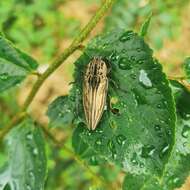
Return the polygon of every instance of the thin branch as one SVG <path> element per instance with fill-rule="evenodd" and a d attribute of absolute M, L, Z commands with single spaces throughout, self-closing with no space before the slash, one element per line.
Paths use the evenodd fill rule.
<path fill-rule="evenodd" d="M 39 89 L 42 85 L 45 80 L 64 62 L 67 58 L 79 48 L 81 47 L 81 43 L 87 38 L 93 29 L 108 10 L 111 7 L 115 0 L 106 0 L 89 22 L 84 28 L 79 35 L 75 38 L 70 46 L 56 59 L 44 73 L 44 74 L 41 75 L 34 85 L 29 95 L 26 100 L 22 109 L 24 111 L 26 110 L 33 100 Z"/>
<path fill-rule="evenodd" d="M 90 173 L 95 180 L 96 181 L 100 183 L 108 189 L 112 190 L 113 189 L 111 185 L 105 182 L 105 181 L 102 177 L 98 176 L 93 170 L 92 171 L 88 164 L 77 155 L 69 148 L 65 145 L 65 141 L 61 141 L 57 140 L 55 136 L 54 136 L 52 132 L 50 132 L 48 128 L 46 126 L 42 125 L 39 126 L 42 128 L 44 132 L 52 141 L 58 148 L 63 148 L 71 157 L 72 158 L 80 165 L 86 170 Z"/>

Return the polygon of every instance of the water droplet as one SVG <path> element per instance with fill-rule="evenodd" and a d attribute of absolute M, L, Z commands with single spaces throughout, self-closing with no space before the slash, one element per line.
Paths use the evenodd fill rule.
<path fill-rule="evenodd" d="M 59 113 L 58 116 L 61 117 L 63 116 L 63 113 Z"/>
<path fill-rule="evenodd" d="M 138 154 L 134 153 L 131 159 L 131 162 L 135 165 L 137 165 L 138 164 L 137 155 Z"/>
<path fill-rule="evenodd" d="M 131 56 L 130 59 L 132 62 L 136 60 L 135 56 Z"/>
<path fill-rule="evenodd" d="M 139 64 L 143 64 L 144 62 L 145 61 L 141 59 L 136 62 Z"/>
<path fill-rule="evenodd" d="M 136 74 L 132 73 L 131 75 L 130 73 L 130 77 L 133 79 L 136 79 L 137 75 L 136 77 Z"/>
<path fill-rule="evenodd" d="M 85 133 L 85 135 L 90 136 L 92 135 L 92 132 L 88 130 L 86 130 Z"/>
<path fill-rule="evenodd" d="M 161 129 L 160 125 L 155 125 L 154 128 L 156 131 L 160 131 Z"/>
<path fill-rule="evenodd" d="M 126 137 L 123 135 L 118 135 L 116 138 L 117 143 L 120 145 L 124 145 L 126 140 Z"/>
<path fill-rule="evenodd" d="M 100 138 L 96 140 L 95 144 L 97 145 L 101 145 L 102 143 L 102 139 Z"/>
<path fill-rule="evenodd" d="M 184 125 L 182 132 L 182 136 L 185 138 L 187 138 L 189 134 L 190 130 L 190 126 L 188 125 Z"/>
<path fill-rule="evenodd" d="M 140 168 L 143 168 L 144 167 L 144 163 L 140 163 Z"/>
<path fill-rule="evenodd" d="M 28 140 L 32 140 L 33 138 L 33 134 L 32 133 L 28 133 L 26 136 L 27 141 Z"/>
<path fill-rule="evenodd" d="M 38 149 L 36 148 L 33 149 L 33 153 L 36 157 L 38 154 Z"/>
<path fill-rule="evenodd" d="M 31 189 L 30 185 L 26 185 L 26 190 L 31 190 Z"/>
<path fill-rule="evenodd" d="M 161 158 L 165 156 L 167 153 L 169 149 L 169 144 L 165 144 L 162 149 L 160 155 Z"/>
<path fill-rule="evenodd" d="M 99 128 L 97 128 L 96 131 L 96 133 L 101 133 L 99 134 L 103 133 L 103 130 Z"/>
<path fill-rule="evenodd" d="M 131 65 L 128 59 L 129 58 L 121 58 L 119 61 L 119 68 L 123 70 L 126 70 L 131 69 Z"/>
<path fill-rule="evenodd" d="M 187 146 L 187 142 L 184 142 L 183 145 L 185 148 Z"/>
<path fill-rule="evenodd" d="M 153 155 L 156 149 L 155 150 L 155 146 L 151 145 L 146 145 L 148 146 L 144 146 L 142 149 L 141 155 L 143 158 L 147 158 Z"/>
<path fill-rule="evenodd" d="M 122 43 L 123 42 L 130 40 L 133 34 L 133 32 L 132 31 L 128 31 L 124 33 L 119 39 Z"/>
<path fill-rule="evenodd" d="M 91 164 L 93 165 L 97 165 L 98 163 L 98 161 L 96 157 L 94 156 L 92 156 L 90 160 Z"/>
<path fill-rule="evenodd" d="M 31 170 L 29 173 L 29 176 L 32 178 L 34 178 L 34 174 Z"/>
<path fill-rule="evenodd" d="M 181 180 L 178 178 L 174 178 L 173 181 L 174 184 L 176 184 Z"/>
<path fill-rule="evenodd" d="M 147 88 L 151 88 L 152 87 L 152 83 L 150 79 L 148 78 L 148 74 L 144 71 L 146 70 L 140 70 L 139 80 L 142 85 Z"/>
<path fill-rule="evenodd" d="M 115 159 L 116 157 L 116 148 L 114 143 L 113 140 L 109 140 L 108 143 L 108 147 L 112 154 L 112 158 Z"/>
<path fill-rule="evenodd" d="M 0 75 L 0 79 L 3 80 L 7 80 L 9 76 L 8 73 L 3 73 L 1 74 Z"/>
<path fill-rule="evenodd" d="M 111 61 L 116 61 L 120 58 L 119 57 L 116 53 L 117 52 L 113 52 L 110 56 Z"/>
<path fill-rule="evenodd" d="M 183 118 L 183 119 L 188 120 L 190 119 L 190 114 L 188 113 L 181 112 L 183 113 L 181 113 Z"/>

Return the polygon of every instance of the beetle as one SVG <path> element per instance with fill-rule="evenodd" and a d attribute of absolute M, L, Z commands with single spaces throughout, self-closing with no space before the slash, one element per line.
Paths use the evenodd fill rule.
<path fill-rule="evenodd" d="M 106 63 L 102 58 L 98 57 L 94 57 L 87 66 L 86 71 L 84 75 L 83 88 L 83 104 L 87 126 L 89 130 L 95 130 L 102 116 L 106 103 L 107 94 L 108 90 L 108 79 L 107 75 L 109 71 L 109 70 Z"/>

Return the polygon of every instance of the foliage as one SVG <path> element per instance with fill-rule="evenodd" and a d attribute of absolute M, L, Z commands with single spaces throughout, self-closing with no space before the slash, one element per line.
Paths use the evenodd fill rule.
<path fill-rule="evenodd" d="M 43 189 L 45 179 L 46 175 L 46 161 L 43 137 L 39 129 L 35 127 L 31 121 L 26 121 L 14 129 L 9 135 L 7 139 L 8 163 L 4 166 L 3 170 L 0 175 L 0 189 L 3 190 L 6 186 L 13 190 L 24 190 L 29 189 L 34 190 L 39 189 Z"/>
<path fill-rule="evenodd" d="M 41 54 L 41 58 L 40 62 L 44 62 L 45 63 L 55 55 L 58 48 L 59 48 L 58 43 L 63 37 L 72 37 L 76 34 L 80 27 L 80 22 L 72 17 L 66 17 L 63 12 L 59 10 L 61 6 L 65 3 L 65 0 L 45 0 L 45 4 L 43 0 L 8 0 L 0 2 L 0 23 L 1 29 L 6 35 L 9 39 L 18 45 L 18 47 L 21 47 L 30 52 L 37 50 L 40 52 L 37 54 Z M 38 47 L 40 47 L 39 51 Z"/>
<path fill-rule="evenodd" d="M 143 22 L 148 15 L 152 12 L 153 14 L 153 18 L 151 22 L 151 26 L 148 37 L 147 36 L 148 40 L 154 48 L 159 49 L 163 48 L 163 39 L 172 39 L 180 34 L 180 21 L 179 16 L 180 12 L 185 5 L 189 2 L 188 0 L 176 1 L 172 1 L 168 0 L 164 1 L 160 0 L 150 1 L 132 0 L 134 1 L 120 0 L 114 4 L 111 14 L 106 19 L 105 31 L 108 31 L 118 27 L 123 28 L 127 30 L 133 29 L 139 30 L 139 24 Z"/>
<path fill-rule="evenodd" d="M 21 82 L 27 75 L 28 74 L 37 68 L 38 65 L 36 61 L 20 50 L 12 46 L 11 43 L 1 36 L 0 37 L 0 91 L 3 91 Z"/>
<path fill-rule="evenodd" d="M 190 173 L 190 105 L 189 78 L 190 74 L 189 63 L 189 57 L 185 60 L 183 66 L 186 77 L 179 77 L 179 81 L 169 81 L 158 60 L 153 57 L 153 51 L 145 41 L 145 37 L 155 48 L 161 48 L 163 39 L 174 37 L 178 32 L 180 25 L 179 15 L 182 7 L 187 4 L 186 0 L 181 1 L 176 4 L 169 0 L 158 0 L 149 2 L 137 0 L 132 1 L 120 0 L 116 2 L 105 21 L 104 32 L 91 40 L 83 50 L 82 54 L 75 62 L 74 81 L 69 94 L 55 98 L 53 102 L 49 104 L 46 114 L 49 119 L 48 126 L 43 126 L 39 121 L 34 119 L 28 107 L 42 84 L 47 77 L 75 50 L 83 47 L 82 42 L 108 8 L 106 4 L 100 12 L 96 13 L 96 19 L 90 21 L 91 27 L 87 27 L 81 32 L 68 49 L 50 66 L 48 71 L 41 75 L 37 72 L 38 64 L 29 54 L 35 50 L 43 52 L 38 59 L 45 61 L 53 58 L 59 51 L 60 42 L 64 38 L 70 39 L 79 33 L 80 21 L 74 18 L 68 18 L 61 10 L 63 5 L 67 4 L 67 0 L 49 0 L 45 2 L 41 0 L 9 0 L 0 2 L 0 27 L 3 32 L 0 36 L 0 135 L 5 140 L 0 146 L 0 190 L 55 190 L 64 189 L 75 190 L 79 189 L 104 190 L 120 189 L 127 190 L 171 190 L 181 187 Z M 99 57 L 106 62 L 109 71 L 108 76 L 109 82 L 105 110 L 96 130 L 92 131 L 87 130 L 82 101 L 84 73 L 87 65 L 93 57 Z M 21 84 L 30 74 L 37 74 L 38 78 L 27 98 L 23 108 L 18 103 L 17 94 L 22 88 Z M 101 6 L 101 1 L 83 0 L 88 5 L 95 3 Z M 20 113 L 28 112 L 22 120 L 17 120 Z M 28 50 L 29 55 L 18 48 Z M 44 142 L 44 134 L 48 136 Z M 105 1 L 111 4 L 112 0 Z M 138 35 L 134 30 L 140 31 Z"/>

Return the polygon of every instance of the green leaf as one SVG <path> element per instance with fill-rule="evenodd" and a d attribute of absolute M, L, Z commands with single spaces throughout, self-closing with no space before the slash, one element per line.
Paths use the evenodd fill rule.
<path fill-rule="evenodd" d="M 50 121 L 50 126 L 55 127 L 60 126 L 70 125 L 74 119 L 75 115 L 74 111 L 73 110 L 74 105 L 72 105 L 72 100 L 71 102 L 70 97 L 66 96 L 61 96 L 57 98 L 48 106 L 47 116 L 49 117 Z"/>
<path fill-rule="evenodd" d="M 143 176 L 127 175 L 123 185 L 123 189 L 130 190 L 136 189 L 141 190 L 172 190 L 181 187 L 184 183 L 186 179 L 190 174 L 190 161 L 189 163 L 190 157 L 190 106 L 185 103 L 189 102 L 190 94 L 182 85 L 175 81 L 171 81 L 173 93 L 175 97 L 176 102 L 176 106 L 178 115 L 177 120 L 176 137 L 175 144 L 172 151 L 170 158 L 166 166 L 163 174 L 160 179 L 155 177 L 149 176 Z M 186 109 L 181 109 L 182 107 L 186 107 Z"/>
<path fill-rule="evenodd" d="M 152 17 L 152 13 L 150 13 L 150 14 L 145 21 L 141 27 L 140 34 L 142 37 L 146 36 L 146 34 L 147 34 L 150 23 Z"/>
<path fill-rule="evenodd" d="M 27 120 L 22 123 L 22 124 L 11 131 L 7 139 L 7 145 L 8 157 L 9 157 L 7 165 L 1 170 L 0 175 L 0 190 L 3 190 L 5 186 L 9 186 L 11 190 L 43 190 L 46 176 L 46 158 L 44 144 L 43 137 L 39 128 L 34 126 L 34 125 L 31 121 Z"/>
<path fill-rule="evenodd" d="M 184 71 L 188 79 L 190 79 L 190 57 L 188 57 L 184 60 L 183 67 Z"/>
<path fill-rule="evenodd" d="M 157 61 L 152 58 L 152 51 L 145 43 L 141 37 L 131 31 L 125 32 L 118 30 L 105 35 L 99 36 L 90 43 L 84 53 L 75 64 L 76 66 L 74 77 L 76 81 L 71 91 L 72 96 L 76 95 L 74 99 L 78 99 L 78 115 L 81 121 L 82 121 L 75 131 L 81 139 L 99 155 L 106 160 L 112 161 L 116 164 L 121 165 L 126 171 L 134 173 L 152 173 L 161 174 L 167 161 L 174 142 L 175 113 L 174 104 L 168 82 L 162 71 L 161 65 Z M 84 113 L 82 103 L 82 88 L 83 74 L 92 57 L 100 57 L 105 58 L 111 67 L 108 96 L 111 100 L 112 108 L 118 110 L 117 114 L 108 109 L 105 111 L 99 124 L 95 131 L 89 131 L 85 125 Z"/>
<path fill-rule="evenodd" d="M 0 92 L 5 90 L 21 82 L 27 75 L 28 74 L 37 68 L 38 65 L 36 61 L 25 53 L 20 50 L 16 48 L 7 40 L 2 36 L 0 36 Z"/>

